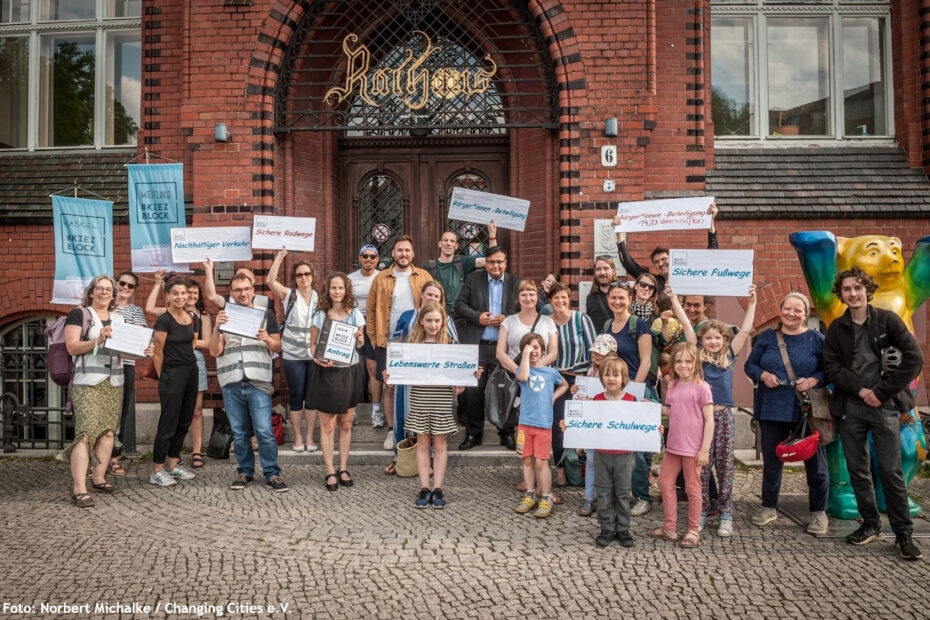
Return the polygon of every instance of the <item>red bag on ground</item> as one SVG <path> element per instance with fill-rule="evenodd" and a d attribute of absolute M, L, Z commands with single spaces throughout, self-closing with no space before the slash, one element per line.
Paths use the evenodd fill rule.
<path fill-rule="evenodd" d="M 283 416 L 277 413 L 272 413 L 272 424 L 274 437 L 278 445 L 284 444 L 284 424 L 285 422 Z"/>

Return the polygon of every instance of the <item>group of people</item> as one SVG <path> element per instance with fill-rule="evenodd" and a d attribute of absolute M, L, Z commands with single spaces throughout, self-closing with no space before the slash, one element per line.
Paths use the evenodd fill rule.
<path fill-rule="evenodd" d="M 348 464 L 354 408 L 371 394 L 374 425 L 387 425 L 386 450 L 406 436 L 416 435 L 420 489 L 413 504 L 418 508 L 446 508 L 447 437 L 466 427 L 460 450 L 470 450 L 485 441 L 485 392 L 488 378 L 499 365 L 514 376 L 520 387 L 518 422 L 498 429 L 498 442 L 521 456 L 523 477 L 517 512 L 545 519 L 562 499 L 554 492 L 550 457 L 556 464 L 555 483 L 566 482 L 562 464 L 565 402 L 575 395 L 577 377 L 598 376 L 605 390 L 595 400 L 633 400 L 628 383 L 642 384 L 643 398 L 663 404 L 665 449 L 658 478 L 665 520 L 649 535 L 688 547 L 697 545 L 710 517 L 718 515 L 717 535 L 733 534 L 734 411 L 733 370 L 754 329 L 756 296 L 752 287 L 744 319 L 738 328 L 707 317 L 708 296 L 676 296 L 668 283 L 669 250 L 657 247 L 651 254 L 654 272 L 641 267 L 629 256 L 624 235 L 618 234 L 618 254 L 632 281 L 619 281 L 612 258 L 597 256 L 585 313 L 571 308 L 571 288 L 554 280 L 542 286 L 508 272 L 508 253 L 497 244 L 494 224 L 484 257 L 460 256 L 455 232 L 442 233 L 438 258 L 416 267 L 413 239 L 405 234 L 394 241 L 390 266 L 378 271 L 379 251 L 369 244 L 359 250 L 359 271 L 328 274 L 318 294 L 313 287 L 315 272 L 309 261 L 292 263 L 290 288 L 278 282 L 286 249 L 276 255 L 265 283 L 284 309 L 281 328 L 269 298 L 256 294 L 254 275 L 241 268 L 231 280 L 229 300 L 215 293 L 212 261 L 205 262 L 205 292 L 189 277 L 159 273 L 145 311 L 157 316 L 151 354 L 158 375 L 161 413 L 153 451 L 152 483 L 167 486 L 192 477 L 203 463 L 200 409 L 206 376 L 202 351 L 215 355 L 238 466 L 232 489 L 241 490 L 254 480 L 255 468 L 251 436 L 255 437 L 265 483 L 274 492 L 286 491 L 271 425 L 273 354 L 282 354 L 296 451 L 315 450 L 314 431 L 318 417 L 327 490 L 353 486 Z M 913 541 L 897 436 L 897 414 L 914 406 L 907 386 L 923 365 L 919 346 L 897 315 L 868 305 L 876 284 L 855 267 L 837 276 L 834 292 L 849 308 L 824 334 L 808 326 L 810 303 L 802 293 L 792 291 L 780 303 L 779 326 L 759 333 L 745 363 L 745 372 L 757 385 L 754 416 L 759 422 L 763 459 L 762 505 L 751 520 L 760 527 L 775 521 L 782 470 L 776 451 L 805 415 L 799 395 L 832 382 L 834 407 L 863 524 L 848 540 L 862 545 L 881 536 L 866 441 L 869 430 L 874 435 L 880 475 L 899 552 L 907 560 L 922 555 Z M 112 321 L 146 322 L 131 298 L 139 279 L 127 272 L 114 279 L 101 275 L 89 285 L 82 306 L 69 314 L 65 342 L 77 361 L 73 393 L 77 440 L 70 447 L 75 505 L 93 505 L 84 481 L 91 460 L 92 490 L 113 492 L 104 475 L 121 473 L 111 453 L 121 414 L 132 404 L 132 369 L 103 347 Z M 588 451 L 581 516 L 599 515 L 598 545 L 634 545 L 629 522 L 651 511 L 650 479 L 653 454 L 608 450 Z M 391 386 L 385 364 L 388 345 L 395 342 L 478 344 L 477 387 Z M 822 447 L 804 463 L 809 487 L 810 534 L 827 533 L 828 472 Z M 354 326 L 357 350 L 349 364 L 336 364 L 314 354 L 330 320 Z M 253 339 L 223 331 L 228 303 L 265 309 L 264 326 Z M 680 538 L 676 527 L 678 494 L 688 497 L 688 524 Z M 180 449 L 189 429 L 195 446 L 190 470 L 180 463 Z M 902 352 L 903 361 L 891 369 L 882 365 L 882 353 L 891 346 Z M 339 466 L 333 464 L 336 425 L 339 429 Z M 204 298 L 219 309 L 214 322 L 204 308 Z M 718 246 L 712 223 L 707 247 Z M 156 306 L 162 288 L 166 305 Z"/>

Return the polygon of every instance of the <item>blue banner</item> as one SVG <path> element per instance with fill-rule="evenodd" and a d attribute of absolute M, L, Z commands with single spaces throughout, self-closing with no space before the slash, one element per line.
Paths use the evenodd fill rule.
<path fill-rule="evenodd" d="M 129 221 L 130 225 L 132 270 L 141 273 L 153 272 L 161 269 L 188 272 L 188 265 L 172 263 L 170 229 L 184 227 L 186 223 L 183 189 L 183 166 L 179 163 L 160 164 L 128 164 Z"/>
<path fill-rule="evenodd" d="M 52 303 L 76 305 L 80 302 L 85 287 L 97 275 L 113 273 L 113 231 L 112 202 L 108 201 L 52 196 L 55 242 L 55 276 L 53 288 Z"/>

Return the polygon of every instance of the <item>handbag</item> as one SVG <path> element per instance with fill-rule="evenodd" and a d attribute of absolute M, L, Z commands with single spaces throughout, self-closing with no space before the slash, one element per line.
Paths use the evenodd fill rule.
<path fill-rule="evenodd" d="M 829 391 L 823 387 L 816 387 L 803 392 L 793 390 L 798 401 L 802 412 L 808 419 L 808 423 L 813 430 L 819 432 L 820 445 L 825 446 L 831 443 L 836 439 L 837 433 L 836 423 L 830 412 L 829 403 Z M 797 379 L 788 355 L 782 333 L 776 330 L 776 336 L 781 357 L 792 385 L 796 383 Z"/>
<path fill-rule="evenodd" d="M 220 408 L 214 408 L 213 413 L 213 424 L 212 431 L 210 435 L 206 452 L 207 456 L 213 459 L 228 459 L 230 450 L 233 440 L 232 430 L 224 409 Z"/>
<path fill-rule="evenodd" d="M 488 421 L 499 429 L 512 428 L 516 425 L 518 416 L 515 404 L 519 390 L 519 386 L 516 378 L 499 364 L 489 375 L 485 391 L 485 409 Z"/>

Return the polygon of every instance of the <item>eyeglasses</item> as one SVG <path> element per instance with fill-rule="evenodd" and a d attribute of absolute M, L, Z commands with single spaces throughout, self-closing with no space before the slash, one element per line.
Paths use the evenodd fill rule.
<path fill-rule="evenodd" d="M 249 292 L 253 290 L 253 287 L 247 287 L 243 288 L 238 288 L 232 289 L 232 293 L 237 295 Z"/>
<path fill-rule="evenodd" d="M 131 283 L 123 281 L 120 281 L 118 284 L 120 288 L 124 287 L 129 289 L 132 290 L 136 288 L 136 284 Z"/>
<path fill-rule="evenodd" d="M 113 292 L 113 288 L 100 286 L 96 286 L 93 290 L 94 292 L 99 293 L 107 293 L 112 294 Z"/>
<path fill-rule="evenodd" d="M 379 257 L 378 256 L 377 254 L 362 254 L 361 253 L 360 258 L 367 260 L 375 260 Z"/>
<path fill-rule="evenodd" d="M 497 260 L 486 260 L 486 264 L 491 265 L 501 265 L 507 263 L 506 259 L 499 259 Z"/>
<path fill-rule="evenodd" d="M 636 285 L 647 290 L 655 290 L 656 286 L 652 284 L 648 283 L 644 281 L 640 281 L 636 283 Z"/>
<path fill-rule="evenodd" d="M 304 272 L 299 272 L 295 274 L 295 277 L 299 278 L 304 277 L 310 277 L 314 274 L 313 273 L 312 271 L 308 271 Z"/>

